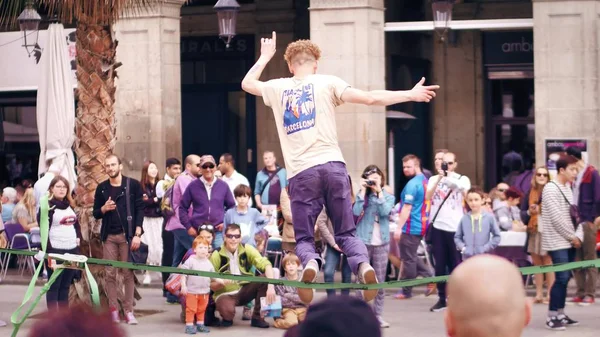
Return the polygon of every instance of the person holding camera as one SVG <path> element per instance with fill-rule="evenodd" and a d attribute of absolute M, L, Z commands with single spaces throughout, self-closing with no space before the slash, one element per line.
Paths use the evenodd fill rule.
<path fill-rule="evenodd" d="M 443 156 L 438 174 L 428 181 L 426 197 L 431 203 L 431 213 L 432 217 L 430 222 L 429 235 L 432 246 L 432 251 L 435 262 L 435 276 L 441 276 L 450 274 L 461 260 L 460 253 L 457 249 L 454 241 L 454 237 L 465 211 L 463 204 L 467 191 L 472 187 L 469 178 L 456 172 L 457 165 L 456 154 L 447 151 Z M 439 300 L 429 311 L 435 312 L 443 311 L 446 307 L 446 284 L 442 282 L 437 284 Z"/>
<path fill-rule="evenodd" d="M 389 215 L 395 203 L 395 197 L 383 189 L 385 179 L 383 171 L 375 165 L 369 165 L 364 169 L 360 183 L 361 187 L 357 195 L 356 201 L 353 206 L 353 215 L 358 217 L 357 228 L 357 235 L 366 246 L 371 264 L 375 270 L 378 280 L 385 280 L 387 268 L 388 256 L 390 239 L 389 220 Z M 383 320 L 382 316 L 385 293 L 383 289 L 380 289 L 375 299 L 374 310 L 382 328 L 386 328 L 390 325 Z"/>

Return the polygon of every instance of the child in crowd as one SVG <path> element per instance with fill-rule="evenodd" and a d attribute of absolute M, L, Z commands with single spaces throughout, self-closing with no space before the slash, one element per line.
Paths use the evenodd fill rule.
<path fill-rule="evenodd" d="M 266 253 L 266 247 L 268 239 L 268 234 L 265 229 L 261 230 L 260 230 L 256 233 L 254 235 L 255 248 L 263 255 L 267 254 Z"/>
<path fill-rule="evenodd" d="M 483 191 L 477 188 L 471 188 L 467 193 L 467 201 L 470 211 L 463 216 L 456 232 L 454 239 L 457 249 L 462 253 L 464 258 L 468 258 L 476 255 L 488 253 L 495 249 L 500 242 L 500 230 L 493 214 L 483 210 L 484 196 Z"/>
<path fill-rule="evenodd" d="M 249 207 L 249 202 L 252 197 L 252 190 L 248 186 L 240 184 L 233 191 L 237 205 L 226 212 L 224 218 L 223 225 L 223 232 L 225 232 L 228 225 L 234 223 L 240 226 L 242 237 L 242 244 L 249 244 L 256 247 L 254 239 L 255 234 L 266 226 L 268 222 L 268 219 L 262 215 L 257 209 Z"/>
<path fill-rule="evenodd" d="M 216 305 L 211 291 L 209 302 L 205 316 L 205 326 L 220 326 L 220 321 L 215 315 L 216 309 Z M 211 246 L 209 250 L 209 257 L 213 250 L 212 248 L 212 244 L 214 237 L 214 228 L 212 224 L 208 223 L 204 223 L 200 225 L 199 230 L 198 237 L 201 237 L 207 240 Z M 181 319 L 185 324 L 185 317 L 186 305 L 185 296 L 183 296 L 179 299 L 182 306 Z M 182 262 L 183 264 L 190 256 L 194 255 L 194 249 L 190 248 L 183 257 Z"/>
<path fill-rule="evenodd" d="M 182 275 L 181 290 L 181 294 L 186 296 L 186 325 L 185 334 L 196 334 L 196 332 L 207 333 L 211 331 L 204 324 L 204 318 L 210 295 L 210 285 L 211 281 L 223 282 L 220 280 L 198 276 Z M 183 269 L 211 272 L 216 272 L 209 258 L 210 243 L 205 238 L 198 236 L 193 242 L 192 247 L 194 250 L 195 254 L 186 260 L 181 267 Z M 194 327 L 194 315 L 198 326 Z"/>
<path fill-rule="evenodd" d="M 275 286 L 276 294 L 281 297 L 282 305 L 282 317 L 275 319 L 274 326 L 281 329 L 287 329 L 297 325 L 304 320 L 307 310 L 307 306 L 300 300 L 297 289 L 298 288 L 282 285 Z M 300 281 L 300 274 L 298 270 L 300 266 L 300 260 L 295 254 L 291 253 L 285 256 L 282 263 L 285 270 L 285 275 L 281 278 L 293 281 Z"/>

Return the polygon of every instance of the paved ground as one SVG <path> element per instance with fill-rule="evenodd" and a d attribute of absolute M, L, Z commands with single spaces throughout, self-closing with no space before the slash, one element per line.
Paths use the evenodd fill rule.
<path fill-rule="evenodd" d="M 394 300 L 390 295 L 386 298 L 384 318 L 393 326 L 384 330 L 384 337 L 418 336 L 444 336 L 443 323 L 443 314 L 428 312 L 429 307 L 434 304 L 436 298 L 426 298 L 420 295 L 411 300 L 405 301 Z M 140 325 L 133 327 L 123 325 L 131 336 L 155 337 L 164 336 L 183 335 L 183 327 L 179 320 L 179 307 L 166 304 L 163 299 L 159 290 L 146 288 L 141 290 L 143 300 L 138 304 L 137 309 L 146 310 L 160 310 L 164 312 L 140 318 Z M 542 337 L 559 335 L 566 336 L 588 337 L 597 336 L 600 329 L 600 311 L 597 306 L 588 307 L 570 306 L 566 310 L 572 317 L 581 321 L 581 326 L 564 332 L 552 332 L 545 329 L 543 324 L 547 306 L 537 304 L 534 308 L 532 324 L 525 330 L 523 336 L 530 337 Z M 222 336 L 233 337 L 237 336 L 258 335 L 262 337 L 279 337 L 283 335 L 283 331 L 272 328 L 264 330 L 249 328 L 249 323 L 240 321 L 241 309 L 238 313 L 234 327 L 227 329 L 214 328 L 210 335 L 216 337 Z M 0 284 L 0 319 L 9 321 L 12 311 L 16 309 L 21 301 L 26 287 L 22 285 L 14 285 Z M 20 330 L 19 336 L 27 336 L 27 332 L 36 319 L 29 319 Z M 9 336 L 13 328 L 9 327 L 0 328 L 0 337 Z M 45 303 L 43 299 L 33 314 L 42 313 L 45 309 Z M 325 294 L 318 294 L 319 298 Z"/>

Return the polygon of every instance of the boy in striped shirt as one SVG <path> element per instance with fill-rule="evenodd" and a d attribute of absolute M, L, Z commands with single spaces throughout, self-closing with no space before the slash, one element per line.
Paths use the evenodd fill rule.
<path fill-rule="evenodd" d="M 563 154 L 556 163 L 557 177 L 545 186 L 542 193 L 542 210 L 540 231 L 542 235 L 542 249 L 548 251 L 554 264 L 559 264 L 573 262 L 575 257 L 575 249 L 581 247 L 583 236 L 582 227 L 572 219 L 570 210 L 573 203 L 573 194 L 569 184 L 575 180 L 578 174 L 577 159 L 572 156 Z M 551 330 L 565 330 L 567 326 L 577 326 L 578 322 L 568 317 L 564 312 L 568 283 L 571 276 L 571 270 L 559 272 L 555 272 L 556 279 L 551 289 L 548 316 L 546 320 L 546 327 Z"/>

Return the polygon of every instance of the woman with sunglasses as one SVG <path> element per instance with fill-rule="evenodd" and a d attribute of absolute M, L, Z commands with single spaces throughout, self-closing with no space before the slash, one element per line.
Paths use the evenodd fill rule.
<path fill-rule="evenodd" d="M 542 166 L 537 168 L 532 178 L 531 187 L 530 191 L 525 195 L 521 203 L 521 216 L 523 221 L 527 226 L 528 237 L 527 244 L 527 252 L 531 255 L 534 266 L 548 265 L 552 265 L 552 258 L 541 248 L 541 236 L 542 229 L 539 220 L 542 211 L 541 206 L 541 198 L 544 187 L 549 181 L 549 172 L 547 168 Z M 549 295 L 543 296 L 543 290 L 544 274 L 535 274 L 534 279 L 536 290 L 535 303 L 547 303 Z M 549 292 L 554 282 L 554 273 L 545 273 L 548 292 Z"/>
<path fill-rule="evenodd" d="M 76 215 L 70 204 L 69 200 L 70 190 L 68 181 L 63 176 L 57 176 L 51 181 L 49 189 L 50 196 L 49 202 L 48 222 L 49 228 L 47 253 L 66 254 L 64 253 L 79 254 L 79 245 L 81 238 L 81 232 L 79 223 Z M 69 291 L 72 283 L 78 272 L 73 269 L 65 269 L 50 287 L 46 295 L 47 306 L 49 310 L 55 310 L 62 306 L 68 306 Z M 46 260 L 46 268 L 49 280 L 56 268 L 55 263 L 61 264 L 53 260 Z M 38 213 L 38 220 L 42 214 Z"/>

